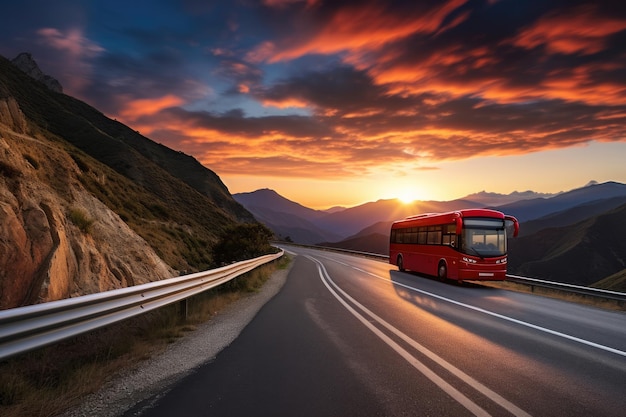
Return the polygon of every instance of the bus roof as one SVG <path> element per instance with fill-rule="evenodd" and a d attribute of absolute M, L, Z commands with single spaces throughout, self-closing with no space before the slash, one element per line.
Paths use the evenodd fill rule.
<path fill-rule="evenodd" d="M 454 222 L 457 218 L 472 217 L 481 217 L 501 219 L 505 219 L 505 215 L 501 212 L 490 209 L 463 209 L 454 211 L 441 213 L 425 213 L 406 217 L 406 218 L 394 222 L 393 225 L 405 223 L 409 223 L 415 221 L 416 224 L 428 224 Z"/>

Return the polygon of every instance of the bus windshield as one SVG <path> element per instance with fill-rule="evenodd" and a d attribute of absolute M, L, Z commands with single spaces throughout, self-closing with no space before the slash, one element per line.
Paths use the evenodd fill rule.
<path fill-rule="evenodd" d="M 461 241 L 461 251 L 470 255 L 480 256 L 481 258 L 502 256 L 506 254 L 506 234 L 503 220 L 498 219 L 478 218 L 465 218 L 463 222 L 463 229 Z"/>

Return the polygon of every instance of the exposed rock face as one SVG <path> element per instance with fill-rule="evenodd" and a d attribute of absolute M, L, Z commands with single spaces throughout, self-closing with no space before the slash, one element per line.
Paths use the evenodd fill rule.
<path fill-rule="evenodd" d="M 52 77 L 43 73 L 37 64 L 29 53 L 20 53 L 17 57 L 12 60 L 12 63 L 31 77 L 47 86 L 47 88 L 58 93 L 62 93 L 63 91 L 62 87 L 59 81 Z"/>
<path fill-rule="evenodd" d="M 60 299 L 134 285 L 171 277 L 176 273 L 157 256 L 152 248 L 123 221 L 83 187 L 78 177 L 80 170 L 65 148 L 39 134 L 30 134 L 26 121 L 16 102 L 11 98 L 0 100 L 0 309 Z"/>

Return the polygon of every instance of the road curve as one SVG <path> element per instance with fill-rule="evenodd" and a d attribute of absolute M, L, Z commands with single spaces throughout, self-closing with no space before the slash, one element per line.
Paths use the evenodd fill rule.
<path fill-rule="evenodd" d="M 126 416 L 227 416 L 390 416 L 401 415 L 508 416 L 622 416 L 626 407 L 626 314 L 602 310 L 552 299 L 477 286 L 448 284 L 409 273 L 402 273 L 386 263 L 336 253 L 284 246 L 297 255 L 283 289 L 264 306 L 236 340 L 213 359 L 163 393 L 127 411 Z"/>

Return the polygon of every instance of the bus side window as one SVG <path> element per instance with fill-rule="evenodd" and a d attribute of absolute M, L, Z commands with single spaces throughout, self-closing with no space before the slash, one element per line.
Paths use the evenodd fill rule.
<path fill-rule="evenodd" d="M 443 235 L 443 245 L 448 245 L 453 247 L 455 246 L 456 226 L 455 224 L 448 224 L 450 225 L 445 225 L 443 229 L 444 234 Z"/>
<path fill-rule="evenodd" d="M 418 244 L 426 244 L 427 242 L 427 228 L 425 227 L 420 227 L 418 230 Z"/>

